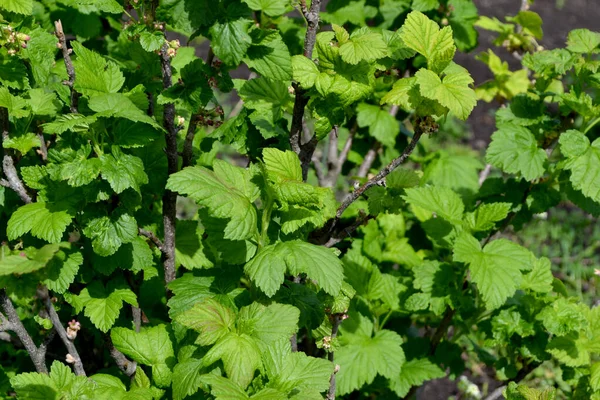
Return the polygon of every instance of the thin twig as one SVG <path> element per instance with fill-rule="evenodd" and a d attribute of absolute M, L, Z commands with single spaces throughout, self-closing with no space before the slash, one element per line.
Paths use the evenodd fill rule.
<path fill-rule="evenodd" d="M 153 233 L 144 229 L 140 228 L 139 229 L 139 234 L 151 240 L 158 249 L 162 252 L 164 246 L 161 240 Z"/>
<path fill-rule="evenodd" d="M 352 147 L 353 141 L 354 136 L 358 127 L 356 122 L 350 130 L 348 137 L 341 152 L 337 155 L 337 135 L 331 134 L 330 133 L 330 137 L 336 136 L 336 140 L 333 142 L 336 147 L 336 152 L 335 161 L 332 163 L 329 159 L 328 161 L 329 169 L 325 178 L 320 186 L 330 187 L 334 187 L 342 170 L 344 164 Z M 330 147 L 332 144 L 330 141 Z"/>
<path fill-rule="evenodd" d="M 376 217 L 372 215 L 368 215 L 363 212 L 359 216 L 350 226 L 343 228 L 338 229 L 335 233 L 331 234 L 331 236 L 324 246 L 329 248 L 334 246 L 346 238 L 350 237 L 354 231 L 356 231 L 359 227 L 363 225 L 367 222 Z"/>
<path fill-rule="evenodd" d="M 48 313 L 48 316 L 63 343 L 67 349 L 68 353 L 73 359 L 73 366 L 76 375 L 82 376 L 86 376 L 80 356 L 72 340 L 67 335 L 67 333 L 53 305 L 48 289 L 44 286 L 38 287 L 38 296 L 43 302 Z"/>
<path fill-rule="evenodd" d="M 73 113 L 78 113 L 78 107 L 79 93 L 75 90 L 74 85 L 76 75 L 74 67 L 70 56 L 70 52 L 67 47 L 66 38 L 63 29 L 61 20 L 57 20 L 55 23 L 55 34 L 58 39 L 61 50 L 69 79 L 65 84 L 70 87 L 71 97 L 70 111 Z"/>
<path fill-rule="evenodd" d="M 40 148 L 38 152 L 44 162 L 47 161 L 48 150 L 46 142 L 43 133 L 40 128 L 38 128 L 39 130 L 37 134 L 38 138 L 40 142 Z"/>
<path fill-rule="evenodd" d="M 381 143 L 378 141 L 376 141 L 371 149 L 369 149 L 364 158 L 363 161 L 359 167 L 357 174 L 357 177 L 362 178 L 366 177 L 374 162 L 378 152 L 381 148 Z"/>
<path fill-rule="evenodd" d="M 340 324 L 344 319 L 345 314 L 333 314 L 332 317 L 332 326 L 331 341 L 335 340 L 337 336 L 339 329 Z M 335 400 L 336 384 L 336 377 L 338 370 L 338 368 L 334 366 L 334 370 L 331 375 L 330 380 L 330 384 L 327 396 L 326 397 L 327 400 Z M 334 351 L 328 353 L 328 360 L 333 363 L 334 361 Z"/>
<path fill-rule="evenodd" d="M 1 184 L 3 186 L 11 188 L 21 199 L 24 203 L 28 204 L 32 202 L 32 198 L 27 191 L 17 172 L 14 159 L 9 153 L 7 149 L 3 149 L 4 154 L 3 155 L 2 166 L 4 174 L 8 180 L 2 180 Z M 0 143 L 0 147 L 2 147 L 2 142 L 9 140 L 9 126 L 10 128 L 8 111 L 5 107 L 0 107 L 0 125 L 2 129 L 2 133 Z"/>
<path fill-rule="evenodd" d="M 4 289 L 0 289 L 0 305 L 5 315 L 0 314 L 0 331 L 11 331 L 15 333 L 27 351 L 34 365 L 37 372 L 47 374 L 48 372 L 47 367 L 45 362 L 46 346 L 41 346 L 38 348 L 22 323 L 9 297 Z"/>
<path fill-rule="evenodd" d="M 485 168 L 482 170 L 479 176 L 479 186 L 482 186 L 485 181 L 488 177 L 491 171 L 492 167 L 492 165 L 490 164 L 486 164 Z"/>
<path fill-rule="evenodd" d="M 123 353 L 116 349 L 111 339 L 110 335 L 106 335 L 106 341 L 107 347 L 111 356 L 115 361 L 118 367 L 123 373 L 129 377 L 131 377 L 135 374 L 137 367 L 137 363 L 128 359 Z"/>
<path fill-rule="evenodd" d="M 176 208 L 177 194 L 167 189 L 166 188 L 163 197 L 163 206 L 164 244 L 162 247 L 164 272 L 166 285 L 174 280 L 176 275 L 175 266 L 175 246 Z M 166 137 L 166 152 L 169 175 L 176 173 L 178 169 L 177 134 L 175 126 L 175 107 L 173 103 L 164 104 L 163 123 L 167 132 Z M 160 51 L 160 57 L 163 85 L 163 89 L 166 90 L 172 86 L 172 76 L 171 61 L 168 51 L 168 44 L 165 43 Z"/>
<path fill-rule="evenodd" d="M 191 165 L 192 160 L 193 156 L 193 141 L 195 134 L 196 130 L 196 126 L 197 116 L 195 115 L 191 115 L 186 136 L 184 142 L 182 154 L 182 169 L 186 167 Z"/>

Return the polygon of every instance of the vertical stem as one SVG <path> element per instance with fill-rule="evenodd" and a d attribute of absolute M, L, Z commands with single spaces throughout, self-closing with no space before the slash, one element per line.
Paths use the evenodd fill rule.
<path fill-rule="evenodd" d="M 177 197 L 176 193 L 166 189 L 163 196 L 163 207 L 164 243 L 163 249 L 165 281 L 166 285 L 175 279 L 175 240 L 176 218 L 176 205 Z M 166 152 L 169 175 L 176 173 L 178 169 L 177 134 L 175 127 L 175 107 L 173 103 L 164 105 L 163 121 L 164 127 L 167 131 L 166 138 Z M 169 89 L 172 85 L 172 78 L 171 61 L 167 51 L 169 45 L 165 43 L 161 49 L 160 54 L 161 67 L 163 83 L 163 89 Z"/>
<path fill-rule="evenodd" d="M 332 342 L 337 336 L 339 329 L 339 327 L 344 318 L 344 314 L 335 314 L 331 317 L 333 318 L 332 325 L 332 329 L 331 338 Z M 335 400 L 336 384 L 336 380 L 337 368 L 334 366 L 334 370 L 330 378 L 330 385 L 326 399 L 329 400 Z M 335 358 L 334 356 L 334 352 L 330 352 L 328 355 L 328 359 L 333 363 Z"/>
<path fill-rule="evenodd" d="M 78 113 L 78 107 L 79 93 L 76 92 L 74 88 L 75 77 L 76 77 L 74 68 L 67 45 L 66 40 L 61 21 L 57 20 L 55 23 L 55 34 L 57 37 L 59 42 L 67 72 L 69 79 L 66 84 L 70 87 L 71 97 L 70 111 L 73 113 Z"/>

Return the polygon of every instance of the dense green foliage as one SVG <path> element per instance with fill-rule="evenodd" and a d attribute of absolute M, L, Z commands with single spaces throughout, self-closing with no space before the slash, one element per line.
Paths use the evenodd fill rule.
<path fill-rule="evenodd" d="M 600 216 L 600 70 L 600 34 L 583 29 L 571 31 L 564 49 L 542 49 L 542 20 L 527 9 L 503 21 L 479 16 L 472 0 L 333 0 L 320 12 L 321 1 L 247 0 L 0 0 L 0 121 L 3 157 L 0 192 L 0 335 L 0 396 L 28 399 L 233 399 L 412 398 L 417 388 L 433 378 L 456 377 L 486 367 L 509 399 L 600 398 L 600 308 L 582 301 L 581 281 L 551 272 L 555 254 L 528 244 L 540 215 L 566 205 L 579 207 L 586 220 Z M 496 130 L 483 157 L 452 139 L 453 124 L 469 117 L 479 100 L 502 103 L 496 114 Z M 456 53 L 474 50 L 479 36 L 475 27 L 495 32 L 495 43 L 521 59 L 523 68 L 515 72 L 491 49 L 478 56 L 495 78 L 475 88 L 470 72 L 453 61 Z M 561 376 L 532 387 L 521 382 L 541 365 Z M 568 245 L 573 231 L 554 234 Z M 210 49 L 199 59 L 194 45 Z"/>

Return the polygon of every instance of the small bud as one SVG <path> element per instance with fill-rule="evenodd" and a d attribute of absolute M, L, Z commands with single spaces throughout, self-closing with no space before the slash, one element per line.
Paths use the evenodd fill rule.
<path fill-rule="evenodd" d="M 178 49 L 180 46 L 180 41 L 177 39 L 173 40 L 172 39 L 169 43 L 169 45 L 171 48 Z"/>
<path fill-rule="evenodd" d="M 340 369 L 340 365 L 338 364 L 336 364 L 334 368 L 334 374 L 338 373 Z"/>
<path fill-rule="evenodd" d="M 76 363 L 75 362 L 76 360 L 75 359 L 71 354 L 67 354 L 66 357 L 66 362 L 70 364 Z"/>
<path fill-rule="evenodd" d="M 68 323 L 68 326 L 66 330 L 67 337 L 71 340 L 75 340 L 77 336 L 78 331 L 81 329 L 81 325 L 78 321 L 74 320 L 73 320 Z"/>
<path fill-rule="evenodd" d="M 73 49 L 68 49 L 67 52 L 69 54 L 71 54 L 73 51 Z"/>
<path fill-rule="evenodd" d="M 27 43 L 23 42 L 22 44 L 21 42 L 21 47 L 25 49 L 26 47 L 27 49 Z"/>
<path fill-rule="evenodd" d="M 292 95 L 295 93 L 295 89 L 291 86 L 289 86 L 288 89 L 288 93 Z"/>
<path fill-rule="evenodd" d="M 179 126 L 183 126 L 185 123 L 185 118 L 181 116 L 178 116 L 177 119 L 177 123 Z"/>
<path fill-rule="evenodd" d="M 443 18 L 441 21 L 441 25 L 446 26 L 450 23 L 449 22 L 447 18 Z"/>
<path fill-rule="evenodd" d="M 59 41 L 58 43 L 57 41 L 56 46 L 58 49 L 62 49 L 62 45 Z"/>
<path fill-rule="evenodd" d="M 169 48 L 167 51 L 167 55 L 172 58 L 173 57 L 175 56 L 177 52 L 176 49 L 172 48 Z"/>
<path fill-rule="evenodd" d="M 323 339 L 323 347 L 326 351 L 327 350 L 331 349 L 331 343 L 332 339 L 331 336 L 325 336 Z"/>
<path fill-rule="evenodd" d="M 8 52 L 9 55 L 14 56 L 16 54 L 16 50 L 14 49 L 9 49 Z"/>
<path fill-rule="evenodd" d="M 594 269 L 594 274 L 598 276 L 600 276 L 600 269 Z"/>
<path fill-rule="evenodd" d="M 17 36 L 18 39 L 22 41 L 28 41 L 30 40 L 30 36 L 26 34 L 20 33 L 18 33 Z"/>

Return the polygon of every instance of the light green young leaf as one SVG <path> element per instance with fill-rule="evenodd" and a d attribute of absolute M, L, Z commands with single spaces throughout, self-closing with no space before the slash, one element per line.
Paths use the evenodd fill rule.
<path fill-rule="evenodd" d="M 76 40 L 71 43 L 77 57 L 74 63 L 75 70 L 77 78 L 74 87 L 79 92 L 86 96 L 91 96 L 104 93 L 115 93 L 119 91 L 124 84 L 125 78 L 117 65 L 111 61 L 107 61 L 100 55 L 92 51 L 87 49 Z"/>
<path fill-rule="evenodd" d="M 123 153 L 118 146 L 112 146 L 111 150 L 113 154 L 104 154 L 99 157 L 101 165 L 101 174 L 102 178 L 109 182 L 110 186 L 116 193 L 120 193 L 129 188 L 133 188 L 136 192 L 140 193 L 140 186 L 148 183 L 148 177 L 145 172 L 143 163 L 141 159 L 137 157 Z"/>
<path fill-rule="evenodd" d="M 234 311 L 215 300 L 209 298 L 201 302 L 196 304 L 191 308 L 177 315 L 175 320 L 181 324 L 189 328 L 201 332 L 196 342 L 203 346 L 212 345 L 232 331 L 234 327 L 236 316 Z"/>
<path fill-rule="evenodd" d="M 107 117 L 124 118 L 134 122 L 142 122 L 151 125 L 157 129 L 162 129 L 158 123 L 154 119 L 150 117 L 143 111 L 136 106 L 130 98 L 121 93 L 107 93 L 105 94 L 99 94 L 92 97 L 89 102 L 89 108 L 98 113 L 93 117 Z"/>
<path fill-rule="evenodd" d="M 206 256 L 204 252 L 204 245 L 202 241 L 202 233 L 199 229 L 199 224 L 195 221 L 188 221 L 180 220 L 177 222 L 176 233 L 176 247 L 175 251 L 176 255 L 176 262 L 188 269 L 207 268 L 211 268 L 215 265 Z"/>
<path fill-rule="evenodd" d="M 52 364 L 50 370 L 50 374 L 34 373 L 25 373 L 16 375 L 10 379 L 10 383 L 15 390 L 19 398 L 37 400 L 66 399 L 77 399 L 93 397 L 94 383 L 90 381 L 84 376 L 76 376 L 71 370 L 71 368 L 56 360 Z"/>
<path fill-rule="evenodd" d="M 125 213 L 118 215 L 106 216 L 93 219 L 87 223 L 83 230 L 84 235 L 92 240 L 92 246 L 96 254 L 103 256 L 109 256 L 113 254 L 120 248 L 123 243 L 130 243 L 137 237 L 138 233 L 137 223 L 134 217 Z"/>
<path fill-rule="evenodd" d="M 263 159 L 269 178 L 276 182 L 281 182 L 290 180 L 295 181 L 302 181 L 302 172 L 300 162 L 298 157 L 293 151 L 283 151 L 273 148 L 265 148 L 263 151 Z"/>
<path fill-rule="evenodd" d="M 313 87 L 317 78 L 319 74 L 318 68 L 314 62 L 306 57 L 302 55 L 296 55 L 292 57 L 292 71 L 293 79 L 299 83 L 304 89 L 309 89 Z"/>
<path fill-rule="evenodd" d="M 167 387 L 171 382 L 171 378 L 170 365 L 174 364 L 174 352 L 172 343 L 166 325 L 161 324 L 150 328 L 143 327 L 139 333 L 129 329 L 117 327 L 111 330 L 111 338 L 115 347 L 126 355 L 130 357 L 135 361 L 141 364 L 152 366 L 153 379 L 156 385 L 160 387 Z"/>
<path fill-rule="evenodd" d="M 269 79 L 283 81 L 289 81 L 292 77 L 292 61 L 289 50 L 286 44 L 283 40 L 279 32 L 274 30 L 270 31 L 261 31 L 266 34 L 250 46 L 244 59 L 245 63 L 251 68 L 255 70 L 262 76 Z M 252 1 L 281 1 L 279 0 L 249 0 Z"/>
<path fill-rule="evenodd" d="M 115 287 L 111 288 L 109 282 L 109 287 L 105 288 L 100 281 L 94 281 L 82 290 L 78 296 L 77 308 L 84 307 L 84 313 L 100 331 L 106 332 L 113 326 L 120 313 L 124 302 L 134 306 L 138 306 L 136 295 L 129 289 L 119 288 Z"/>
<path fill-rule="evenodd" d="M 589 54 L 593 52 L 597 49 L 600 44 L 600 33 L 591 31 L 587 29 L 576 29 L 569 32 L 567 40 L 567 49 L 571 51 L 576 53 Z"/>
<path fill-rule="evenodd" d="M 452 28 L 447 26 L 440 30 L 439 26 L 425 15 L 419 11 L 413 11 L 408 15 L 402 28 L 400 35 L 406 46 L 425 56 L 428 62 L 428 68 L 434 72 L 439 73 L 445 69 L 453 59 L 456 48 L 452 36 Z"/>
<path fill-rule="evenodd" d="M 504 124 L 492 136 L 492 141 L 489 146 L 486 155 L 486 161 L 508 173 L 520 173 L 526 180 L 531 181 L 541 177 L 545 171 L 544 164 L 547 159 L 547 155 L 545 151 L 538 147 L 537 141 L 532 133 L 525 127 L 512 124 Z"/>
<path fill-rule="evenodd" d="M 187 195 L 203 206 L 207 207 L 212 217 L 229 219 L 224 230 L 224 239 L 241 240 L 249 238 L 257 233 L 257 213 L 251 199 L 237 187 L 230 184 L 231 180 L 225 174 L 225 168 L 220 173 L 216 168 L 214 172 L 202 167 L 189 167 L 170 176 L 167 185 L 168 189 Z M 215 161 L 216 166 L 225 161 Z"/>
<path fill-rule="evenodd" d="M 56 134 L 61 134 L 69 130 L 76 132 L 84 132 L 89 129 L 89 125 L 96 121 L 96 116 L 86 116 L 79 114 L 61 114 L 52 122 L 40 125 L 43 127 L 45 133 Z"/>
<path fill-rule="evenodd" d="M 572 333 L 576 333 L 586 328 L 588 322 L 583 312 L 581 305 L 564 298 L 559 298 L 544 307 L 536 316 L 536 319 L 542 322 L 547 331 L 554 336 L 564 336 Z"/>
<path fill-rule="evenodd" d="M 409 204 L 420 207 L 454 224 L 459 225 L 462 223 L 464 209 L 464 205 L 461 198 L 455 192 L 450 189 L 442 187 L 429 186 L 425 187 L 407 188 L 403 197 Z"/>
<path fill-rule="evenodd" d="M 4 148 L 10 148 L 18 150 L 22 154 L 24 155 L 29 152 L 33 148 L 41 146 L 40 140 L 38 136 L 31 132 L 27 132 L 19 136 L 13 135 L 6 139 L 2 144 Z"/>
<path fill-rule="evenodd" d="M 529 250 L 505 239 L 501 239 L 490 242 L 482 249 L 478 241 L 471 235 L 463 233 L 455 240 L 453 256 L 455 261 L 462 262 L 469 264 L 469 268 L 471 280 L 476 283 L 487 308 L 491 310 L 500 307 L 508 298 L 514 294 L 522 279 L 521 270 L 532 270 L 536 259 Z"/>
<path fill-rule="evenodd" d="M 409 78 L 403 78 L 395 82 L 392 88 L 388 93 L 383 96 L 381 100 L 381 104 L 390 104 L 397 105 L 401 107 L 406 110 L 411 110 L 413 107 L 410 102 L 410 92 L 417 83 L 417 77 L 411 77 Z"/>
<path fill-rule="evenodd" d="M 13 12 L 18 14 L 31 15 L 33 11 L 33 0 L 0 0 L 0 8 L 4 9 L 10 12 Z"/>
<path fill-rule="evenodd" d="M 559 142 L 562 153 L 567 159 L 565 168 L 571 171 L 570 180 L 574 189 L 579 190 L 587 197 L 597 202 L 600 202 L 600 139 L 596 139 L 591 145 L 589 139 L 581 132 L 574 130 L 570 130 L 561 134 L 559 138 Z"/>
<path fill-rule="evenodd" d="M 556 400 L 556 392 L 557 392 L 555 388 L 548 388 L 544 390 L 535 388 L 531 388 L 523 384 L 518 384 L 514 382 L 509 382 L 508 386 L 503 393 L 506 399 L 507 400 Z"/>
<path fill-rule="evenodd" d="M 469 85 L 473 83 L 473 79 L 467 71 L 454 69 L 445 75 L 442 80 L 435 72 L 425 69 L 420 69 L 415 75 L 420 86 L 420 92 L 422 96 L 437 101 L 442 105 L 450 110 L 459 119 L 466 120 L 475 106 L 477 102 L 475 91 Z"/>
<path fill-rule="evenodd" d="M 252 22 L 247 19 L 238 19 L 222 22 L 218 22 L 211 26 L 209 30 L 211 37 L 211 45 L 216 56 L 223 61 L 224 64 L 233 67 L 237 66 L 245 55 L 251 44 L 251 38 L 248 33 L 249 28 Z"/>
<path fill-rule="evenodd" d="M 370 135 L 383 144 L 391 148 L 395 147 L 396 137 L 400 129 L 398 121 L 387 110 L 383 109 L 378 106 L 365 103 L 360 103 L 357 107 L 357 122 L 360 127 L 368 127 Z"/>
<path fill-rule="evenodd" d="M 420 386 L 425 382 L 432 379 L 442 378 L 447 374 L 437 365 L 425 358 L 421 359 L 413 359 L 403 364 L 400 374 L 390 380 L 390 388 L 395 392 L 397 396 L 401 398 L 405 397 L 412 386 Z"/>
<path fill-rule="evenodd" d="M 203 381 L 201 375 L 204 366 L 202 360 L 193 358 L 191 358 L 175 365 L 173 369 L 173 376 L 172 380 L 173 384 L 173 399 L 178 400 L 183 400 L 185 397 L 190 396 L 197 392 L 202 385 Z"/>
<path fill-rule="evenodd" d="M 466 214 L 464 219 L 466 227 L 472 231 L 487 231 L 493 228 L 496 222 L 502 221 L 508 214 L 512 206 L 511 203 L 486 203 L 481 205 L 473 212 Z"/>
<path fill-rule="evenodd" d="M 72 221 L 73 213 L 65 207 L 49 203 L 37 202 L 19 207 L 11 216 L 8 222 L 7 229 L 7 235 L 10 240 L 14 240 L 29 232 L 34 236 L 38 238 L 52 243 L 56 243 L 60 242 L 65 231 Z"/>
<path fill-rule="evenodd" d="M 343 270 L 341 261 L 331 250 L 305 242 L 297 240 L 264 246 L 255 257 L 245 265 L 244 269 L 249 276 L 267 296 L 272 297 L 283 282 L 285 272 L 295 276 L 301 273 L 306 273 L 308 278 L 315 280 L 324 291 L 335 296 L 339 292 L 343 278 Z"/>
<path fill-rule="evenodd" d="M 551 269 L 551 263 L 549 259 L 545 257 L 543 257 L 535 261 L 532 270 L 523 276 L 523 280 L 521 286 L 524 289 L 542 293 L 547 293 L 551 291 L 554 278 Z"/>
<path fill-rule="evenodd" d="M 337 384 L 336 393 L 341 396 L 361 388 L 363 385 L 371 383 L 378 374 L 390 379 L 398 376 L 405 361 L 405 356 L 401 346 L 402 338 L 395 332 L 383 329 L 373 334 L 373 324 L 368 318 L 358 314 L 351 314 L 349 319 L 344 322 L 340 328 L 341 335 L 340 339 L 340 345 L 335 354 L 335 362 L 341 366 L 337 376 Z"/>
<path fill-rule="evenodd" d="M 145 31 L 140 34 L 139 41 L 142 48 L 148 52 L 154 52 L 158 50 L 162 47 L 165 42 L 165 38 L 164 34 L 160 31 L 156 31 L 152 32 Z"/>
<path fill-rule="evenodd" d="M 73 250 L 67 250 L 65 249 L 71 246 L 64 246 L 65 250 L 58 251 L 48 264 L 45 272 L 46 278 L 43 282 L 50 290 L 59 293 L 64 293 L 74 281 L 80 267 L 83 263 L 84 259 L 80 252 Z"/>
<path fill-rule="evenodd" d="M 27 104 L 26 100 L 18 96 L 15 96 L 10 93 L 7 87 L 1 85 L 0 90 L 0 107 L 6 108 L 10 117 L 21 118 L 29 116 L 30 112 L 27 108 Z"/>
<path fill-rule="evenodd" d="M 60 106 L 55 93 L 47 93 L 42 89 L 30 89 L 29 94 L 30 98 L 26 100 L 29 104 L 34 115 L 51 116 L 55 116 Z"/>
<path fill-rule="evenodd" d="M 413 0 L 412 3 L 412 9 L 415 10 L 423 12 L 429 11 L 435 9 L 439 7 L 439 1 L 437 0 Z"/>
<path fill-rule="evenodd" d="M 339 55 L 341 56 L 342 60 L 350 64 L 357 64 L 361 61 L 372 61 L 377 59 L 386 57 L 388 54 L 388 50 L 387 45 L 380 33 L 372 32 L 366 27 L 355 31 L 350 35 L 350 39 L 339 47 Z"/>
<path fill-rule="evenodd" d="M 276 342 L 282 340 L 288 340 L 298 329 L 298 324 L 300 313 L 299 309 L 291 305 L 274 303 L 267 306 L 262 305 L 258 303 L 252 303 L 251 305 L 241 308 L 238 317 L 238 333 L 244 333 L 249 335 L 256 340 L 258 346 L 263 351 Z"/>
<path fill-rule="evenodd" d="M 290 2 L 286 0 L 243 0 L 252 10 L 264 12 L 267 15 L 273 17 L 279 16 L 285 13 L 290 5 Z"/>

